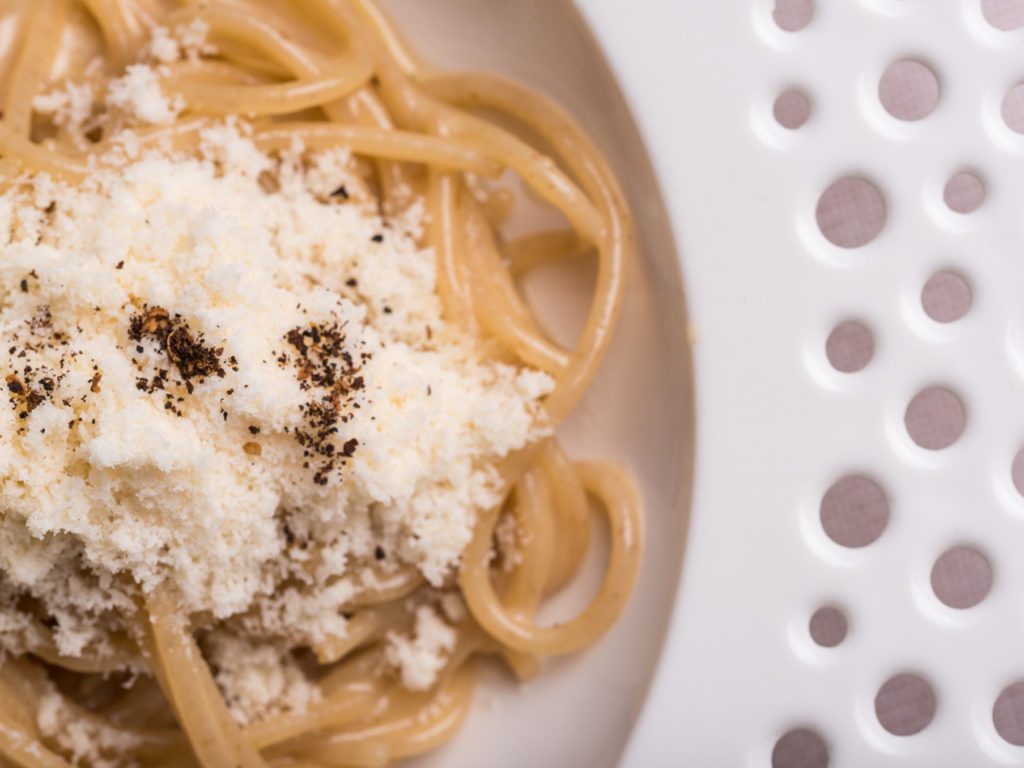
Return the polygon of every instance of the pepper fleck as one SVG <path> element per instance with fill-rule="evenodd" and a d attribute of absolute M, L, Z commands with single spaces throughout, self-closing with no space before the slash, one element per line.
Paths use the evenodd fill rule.
<path fill-rule="evenodd" d="M 143 312 L 132 317 L 130 321 L 129 336 L 133 341 L 141 342 L 143 338 L 150 338 L 156 341 L 160 348 L 177 370 L 190 394 L 194 391 L 193 381 L 200 382 L 211 376 L 226 377 L 226 371 L 220 360 L 225 350 L 208 346 L 202 333 L 193 335 L 187 323 L 177 313 L 172 317 L 168 311 L 161 307 L 145 307 Z M 232 356 L 228 362 L 237 371 L 237 362 Z M 160 382 L 166 381 L 166 372 L 161 370 Z M 144 349 L 140 343 L 135 349 L 141 354 Z"/>
<path fill-rule="evenodd" d="M 296 352 L 294 360 L 285 355 L 279 356 L 278 361 L 281 366 L 291 363 L 296 369 L 295 374 L 302 390 L 309 393 L 310 399 L 301 406 L 303 426 L 294 430 L 293 437 L 302 448 L 305 457 L 321 457 L 314 469 L 313 482 L 321 487 L 328 484 L 330 475 L 339 470 L 339 456 L 352 455 L 359 441 L 349 440 L 340 452 L 335 442 L 340 424 L 348 421 L 347 407 L 357 407 L 353 393 L 362 387 L 362 378 L 357 375 L 359 371 L 351 353 L 345 348 L 346 338 L 343 327 L 337 323 L 297 327 L 285 335 L 285 339 Z"/>

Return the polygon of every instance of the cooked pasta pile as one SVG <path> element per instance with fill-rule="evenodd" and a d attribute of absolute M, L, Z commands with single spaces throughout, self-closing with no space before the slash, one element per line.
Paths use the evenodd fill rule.
<path fill-rule="evenodd" d="M 7 406 L 0 402 L 0 761 L 30 768 L 69 766 L 385 766 L 444 744 L 469 709 L 477 659 L 497 658 L 522 680 L 538 673 L 544 657 L 576 652 L 602 637 L 621 613 L 637 577 L 642 547 L 642 508 L 629 474 L 614 464 L 572 461 L 559 446 L 554 430 L 585 394 L 618 321 L 634 245 L 630 217 L 619 186 L 594 146 L 562 108 L 524 87 L 486 75 L 438 73 L 422 66 L 371 0 L 11 0 L 0 15 L 0 249 L 0 328 Z M 565 350 L 548 337 L 520 292 L 518 278 L 552 260 L 596 258 L 598 279 L 577 348 Z M 543 600 L 573 580 L 589 547 L 591 502 L 607 517 L 611 544 L 604 582 L 590 604 L 570 621 L 545 627 L 534 620 Z M 502 226 L 515 202 L 506 174 L 563 215 L 567 227 L 510 240 Z"/>

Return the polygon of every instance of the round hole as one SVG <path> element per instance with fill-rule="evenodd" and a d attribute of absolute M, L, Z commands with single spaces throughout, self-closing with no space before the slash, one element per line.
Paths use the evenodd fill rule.
<path fill-rule="evenodd" d="M 873 543 L 884 533 L 889 517 L 889 504 L 884 492 L 877 483 L 863 476 L 846 476 L 831 486 L 822 498 L 820 516 L 825 533 L 835 543 L 848 548 L 861 548 Z"/>
<path fill-rule="evenodd" d="M 843 612 L 836 608 L 829 606 L 817 610 L 810 619 L 809 628 L 810 635 L 817 645 L 827 648 L 833 648 L 841 644 L 846 637 L 848 630 L 847 620 Z"/>
<path fill-rule="evenodd" d="M 788 32 L 796 32 L 805 28 L 810 22 L 813 16 L 813 0 L 776 0 L 773 12 L 773 19 L 779 28 Z"/>
<path fill-rule="evenodd" d="M 911 438 L 918 446 L 930 450 L 942 450 L 954 444 L 962 435 L 966 426 L 966 413 L 960 400 L 950 391 L 936 386 L 924 390 L 914 397 L 907 409 L 905 417 L 905 424 Z"/>
<path fill-rule="evenodd" d="M 981 9 L 985 19 L 994 28 L 1005 31 L 1013 30 L 1024 26 L 1024 0 L 981 0 Z"/>
<path fill-rule="evenodd" d="M 900 674 L 888 680 L 879 690 L 875 698 L 875 711 L 880 723 L 889 733 L 899 736 L 911 736 L 923 730 L 933 720 L 937 707 L 937 701 L 931 686 L 921 677 L 911 674 Z"/>
<path fill-rule="evenodd" d="M 810 114 L 810 103 L 805 95 L 796 90 L 789 90 L 782 93 L 776 100 L 773 107 L 773 116 L 782 127 L 793 130 L 800 128 L 807 122 Z"/>
<path fill-rule="evenodd" d="M 874 339 L 872 333 L 864 326 L 856 322 L 849 321 L 840 324 L 831 332 L 826 342 L 826 355 L 829 362 L 835 370 L 844 373 L 854 373 L 864 369 L 872 359 L 874 354 Z"/>
<path fill-rule="evenodd" d="M 940 271 L 931 277 L 924 286 L 921 298 L 924 311 L 932 319 L 940 323 L 949 323 L 959 320 L 967 314 L 972 304 L 972 293 L 970 287 L 964 278 L 954 272 Z"/>
<path fill-rule="evenodd" d="M 1018 682 L 1008 686 L 1002 691 L 997 699 L 993 708 L 993 723 L 998 734 L 1007 742 L 1016 746 L 1024 746 L 1024 682 Z"/>
<path fill-rule="evenodd" d="M 1008 91 L 1003 100 L 1001 108 L 1002 117 L 1007 126 L 1015 132 L 1024 134 L 1024 83 L 1016 85 Z"/>
<path fill-rule="evenodd" d="M 812 730 L 805 728 L 798 728 L 790 731 L 783 735 L 776 743 L 773 749 L 771 762 L 772 768 L 826 768 L 829 764 L 829 753 L 828 748 L 822 737 Z"/>
<path fill-rule="evenodd" d="M 878 90 L 880 101 L 888 113 L 899 120 L 912 121 L 923 119 L 933 112 L 938 105 L 940 93 L 939 81 L 934 72 L 926 64 L 915 60 L 907 59 L 894 62 L 885 71 L 880 81 Z"/>
<path fill-rule="evenodd" d="M 944 189 L 943 199 L 948 208 L 956 213 L 965 214 L 973 213 L 982 205 L 986 197 L 986 191 L 984 183 L 980 177 L 973 173 L 962 171 L 955 174 L 947 183 Z"/>
<path fill-rule="evenodd" d="M 960 546 L 948 550 L 939 557 L 932 569 L 931 578 L 932 587 L 939 600 L 949 607 L 957 609 L 967 609 L 979 604 L 988 594 L 991 588 L 993 579 L 991 567 L 986 557 L 976 550 L 968 547 Z"/>
<path fill-rule="evenodd" d="M 1024 449 L 1021 449 L 1016 455 L 1011 467 L 1011 475 L 1014 486 L 1019 493 L 1024 497 Z"/>
<path fill-rule="evenodd" d="M 817 223 L 823 235 L 834 245 L 844 248 L 855 248 L 863 246 L 874 240 L 883 229 L 886 218 L 886 203 L 877 187 L 865 179 L 856 177 L 844 177 L 835 182 L 826 189 L 819 199 L 816 211 Z"/>

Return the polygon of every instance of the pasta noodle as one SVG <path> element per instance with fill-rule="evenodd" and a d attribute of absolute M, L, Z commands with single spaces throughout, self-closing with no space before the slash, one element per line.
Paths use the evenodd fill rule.
<path fill-rule="evenodd" d="M 553 425 L 563 420 L 589 386 L 618 321 L 635 240 L 623 193 L 597 149 L 562 108 L 526 88 L 484 75 L 438 74 L 423 68 L 373 0 L 209 0 L 23 0 L 16 4 L 20 41 L 7 55 L 0 170 L 9 184 L 19 172 L 45 172 L 75 184 L 110 150 L 115 132 L 107 125 L 84 147 L 73 148 L 32 104 L 50 85 L 55 63 L 91 36 L 103 64 L 91 77 L 114 78 L 141 55 L 153 24 L 175 27 L 200 20 L 217 44 L 217 52 L 162 69 L 162 87 L 180 99 L 184 114 L 170 125 L 136 130 L 139 142 L 193 149 L 213 116 L 233 116 L 251 122 L 253 142 L 266 152 L 286 151 L 299 139 L 307 149 L 350 148 L 367 170 L 368 185 L 386 211 L 399 212 L 413 195 L 425 199 L 430 218 L 428 238 L 437 255 L 437 288 L 448 320 L 491 342 L 500 355 L 552 375 L 557 383 L 544 408 Z M 136 614 L 124 617 L 131 636 L 113 638 L 113 655 L 61 656 L 41 616 L 30 653 L 0 663 L 0 757 L 23 768 L 65 768 L 71 759 L 61 742 L 39 727 L 37 714 L 48 696 L 62 697 L 67 715 L 88 731 L 122 734 L 118 755 L 100 745 L 104 760 L 148 766 L 259 767 L 380 766 L 439 747 L 458 728 L 470 704 L 477 656 L 500 656 L 521 679 L 537 673 L 543 657 L 574 652 L 596 641 L 620 615 L 637 577 L 643 544 L 643 513 L 629 473 L 611 465 L 571 461 L 553 438 L 513 456 L 501 469 L 507 485 L 506 501 L 480 517 L 456 582 L 470 612 L 457 626 L 457 643 L 433 689 L 415 693 L 380 673 L 385 635 L 410 621 L 403 601 L 423 587 L 422 575 L 407 569 L 352 600 L 347 633 L 309 650 L 321 696 L 305 712 L 283 714 L 243 726 L 234 721 L 193 633 L 197 618 L 184 614 L 170 584 L 137 598 Z M 591 308 L 577 347 L 567 351 L 545 336 L 516 280 L 545 262 L 597 254 L 598 274 Z M 604 582 L 593 601 L 574 620 L 540 627 L 535 618 L 544 599 L 572 581 L 590 542 L 590 498 L 605 512 L 612 546 Z M 518 176 L 535 194 L 561 212 L 570 226 L 507 242 L 496 227 L 512 202 L 506 195 L 487 198 L 479 179 L 509 172 Z M 495 524 L 507 516 L 527 535 L 514 563 L 497 564 Z M 117 674 L 141 663 L 149 673 L 128 681 Z"/>

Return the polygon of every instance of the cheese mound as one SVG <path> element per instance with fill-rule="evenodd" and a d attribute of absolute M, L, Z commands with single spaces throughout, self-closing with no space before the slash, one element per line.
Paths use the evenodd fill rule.
<path fill-rule="evenodd" d="M 126 134 L 121 159 L 98 162 L 86 183 L 72 188 L 44 176 L 26 177 L 0 195 L 0 387 L 6 388 L 0 404 L 0 647 L 17 653 L 40 642 L 39 613 L 53 617 L 56 651 L 66 655 L 107 652 L 134 593 L 169 579 L 177 586 L 189 611 L 207 623 L 291 647 L 345 634 L 344 604 L 403 569 L 414 568 L 434 587 L 449 581 L 481 510 L 499 502 L 501 458 L 546 434 L 540 401 L 553 387 L 548 376 L 495 361 L 495 353 L 445 322 L 435 287 L 435 256 L 423 241 L 423 216 L 418 208 L 385 220 L 366 194 L 347 151 L 308 154 L 299 146 L 272 158 L 260 152 L 239 127 L 229 123 L 204 132 L 199 156 L 176 156 L 167 148 L 140 149 Z"/>

